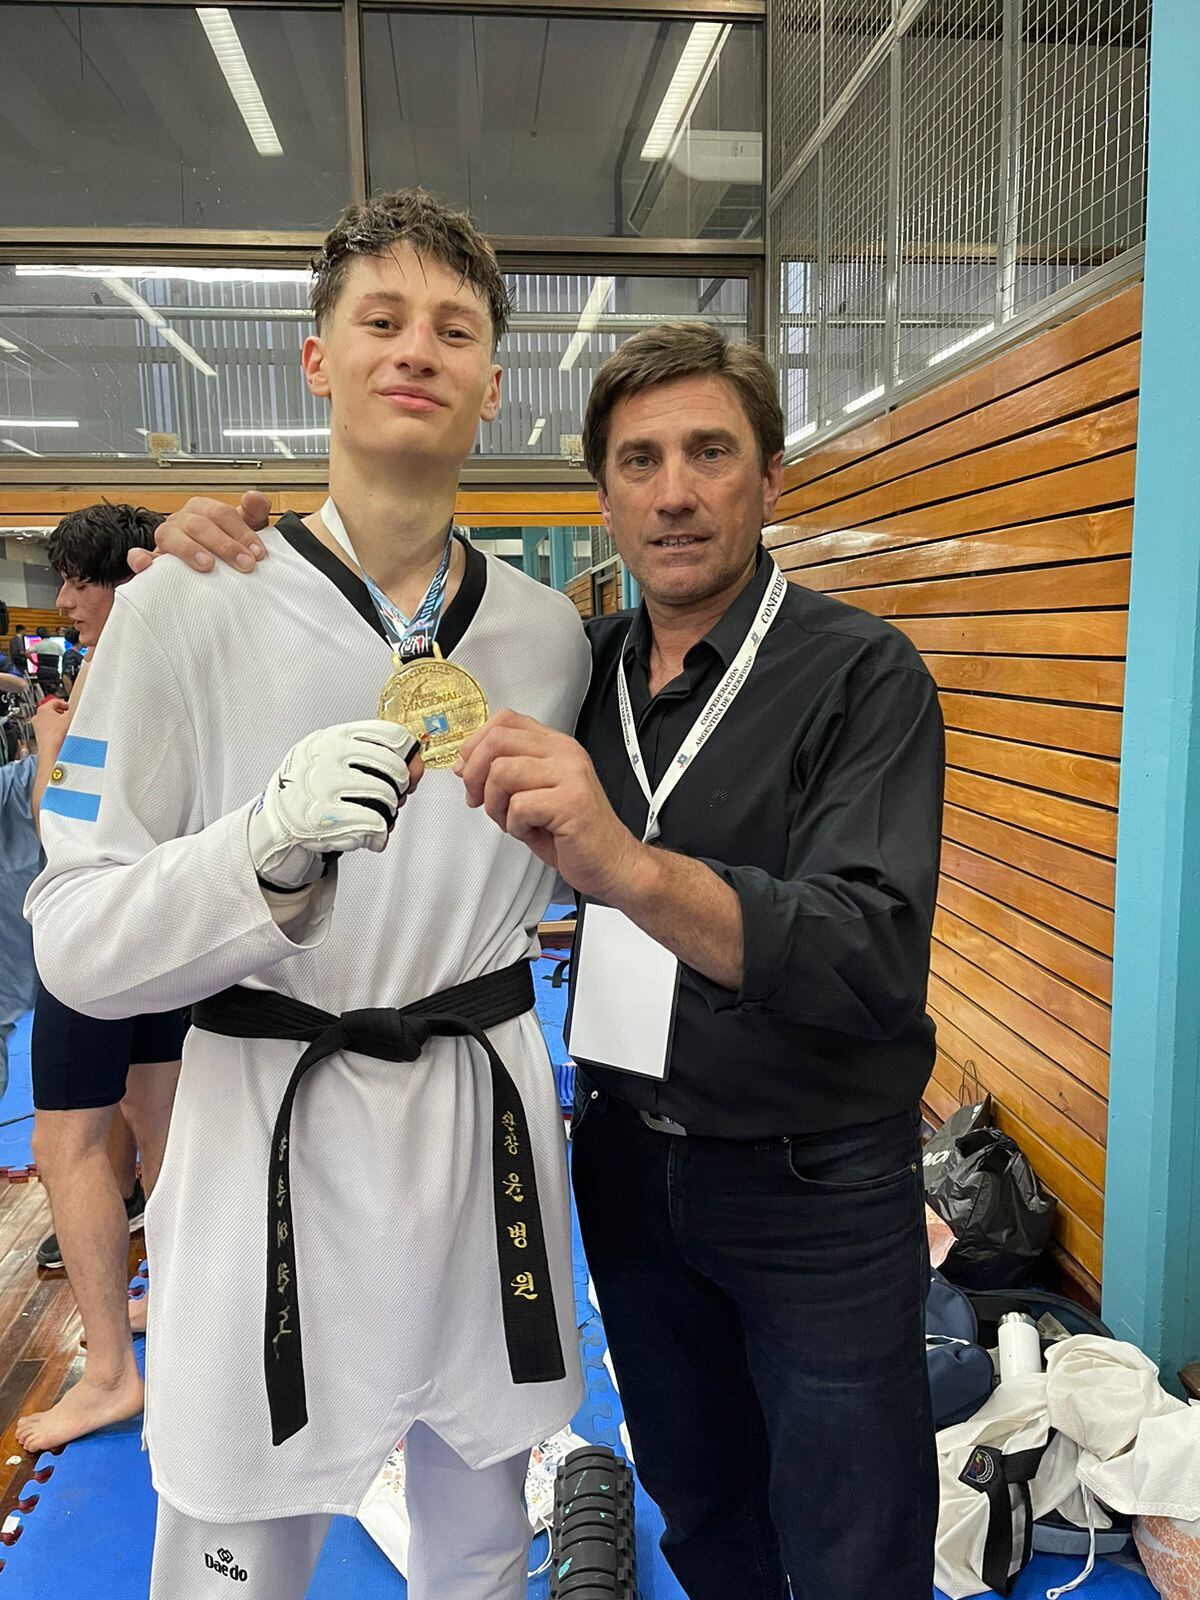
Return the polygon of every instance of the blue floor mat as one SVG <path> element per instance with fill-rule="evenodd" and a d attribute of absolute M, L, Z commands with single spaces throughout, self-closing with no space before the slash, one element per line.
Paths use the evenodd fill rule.
<path fill-rule="evenodd" d="M 20 1516 L 21 1528 L 16 1544 L 2 1552 L 5 1562 L 0 1578 L 0 1595 L 6 1600 L 44 1600 L 53 1595 L 94 1597 L 98 1600 L 147 1600 L 156 1513 L 156 1496 L 150 1482 L 148 1459 L 140 1449 L 141 1416 L 78 1440 L 57 1456 L 43 1455 L 36 1461 L 34 1478 L 21 1490 L 24 1503 L 37 1496 L 37 1503 Z M 140 1368 L 143 1364 L 144 1339 L 134 1341 Z M 36 1480 L 49 1470 L 51 1474 L 43 1484 Z"/>
<path fill-rule="evenodd" d="M 31 1010 L 21 1018 L 10 1035 L 8 1043 L 9 1082 L 0 1104 L 0 1122 L 9 1124 L 0 1128 L 0 1168 L 24 1169 L 33 1163 L 30 1143 L 33 1127 L 33 1105 L 30 1063 L 30 1042 L 33 1014 Z"/>
<path fill-rule="evenodd" d="M 20 1516 L 21 1530 L 0 1574 L 0 1600 L 44 1600 L 53 1593 L 94 1596 L 99 1600 L 147 1600 L 156 1509 L 147 1456 L 140 1448 L 140 1418 L 72 1443 L 60 1456 L 44 1455 L 35 1463 L 35 1476 L 22 1491 L 23 1501 L 37 1496 L 37 1504 Z M 356 1600 L 398 1600 L 407 1593 L 406 1584 L 363 1528 L 350 1518 L 336 1518 L 314 1576 L 306 1600 L 343 1600 L 352 1592 Z M 576 1226 L 573 1239 L 576 1307 L 585 1377 L 585 1398 L 572 1424 L 580 1436 L 622 1452 L 620 1402 L 603 1361 L 603 1327 L 587 1296 L 588 1279 Z M 636 1502 L 641 1600 L 681 1600 L 682 1593 L 657 1548 L 663 1524 L 654 1505 L 640 1491 Z M 529 1582 L 528 1600 L 549 1600 L 549 1572 Z M 535 1541 L 530 1565 L 538 1566 L 548 1552 L 545 1533 Z M 144 1340 L 135 1343 L 140 1366 Z M 144 1291 L 144 1279 L 134 1279 L 135 1290 Z M 49 1469 L 51 1475 L 40 1485 L 36 1479 Z"/>
<path fill-rule="evenodd" d="M 147 1600 L 156 1510 L 147 1457 L 140 1449 L 140 1418 L 73 1443 L 59 1457 L 41 1456 L 21 1500 L 38 1502 L 19 1516 L 22 1533 L 7 1552 L 0 1583 L 0 1600 L 45 1600 L 54 1593 L 108 1600 Z M 408 1587 L 364 1529 L 352 1519 L 336 1518 L 305 1600 L 401 1600 Z M 588 1298 L 588 1277 L 576 1226 L 574 1230 L 574 1285 L 586 1394 L 572 1426 L 584 1437 L 622 1452 L 620 1401 L 605 1368 L 603 1326 Z M 657 1549 L 663 1521 L 639 1486 L 636 1504 L 639 1587 L 642 1600 L 682 1600 L 683 1593 Z M 1145 1578 L 1101 1561 L 1080 1593 L 1087 1600 L 1155 1600 L 1155 1591 Z M 1082 1564 L 1073 1558 L 1038 1556 L 1018 1579 L 1012 1600 L 1042 1600 L 1046 1589 L 1072 1580 Z M 528 1600 L 549 1600 L 549 1573 L 529 1581 Z M 538 1565 L 547 1551 L 544 1533 L 535 1542 L 531 1565 Z M 135 1277 L 133 1290 L 144 1293 L 145 1279 Z M 135 1342 L 140 1366 L 145 1342 Z"/>
<path fill-rule="evenodd" d="M 605 1347 L 602 1324 L 588 1297 L 588 1276 L 577 1225 L 573 1216 L 573 1261 L 577 1324 L 579 1331 L 585 1388 L 584 1399 L 572 1423 L 574 1431 L 592 1443 L 605 1444 L 624 1456 L 626 1451 L 619 1432 L 623 1417 L 620 1401 L 603 1360 Z M 407 1587 L 361 1525 L 349 1519 L 338 1518 L 330 1532 L 306 1600 L 340 1600 L 353 1589 L 355 1600 L 396 1600 L 407 1593 Z M 636 1531 L 639 1567 L 639 1590 L 643 1600 L 683 1600 L 683 1593 L 657 1548 L 663 1525 L 656 1507 L 639 1487 L 636 1500 Z M 527 1600 L 549 1600 L 549 1570 L 528 1583 Z M 547 1535 L 541 1534 L 534 1542 L 529 1566 L 537 1568 L 547 1555 Z"/>
<path fill-rule="evenodd" d="M 568 1055 L 563 1037 L 568 994 L 565 981 L 554 982 L 559 975 L 560 957 L 543 957 L 533 964 L 535 1005 L 555 1074 L 560 1104 L 565 1112 L 571 1109 L 574 1092 L 574 1065 Z"/>

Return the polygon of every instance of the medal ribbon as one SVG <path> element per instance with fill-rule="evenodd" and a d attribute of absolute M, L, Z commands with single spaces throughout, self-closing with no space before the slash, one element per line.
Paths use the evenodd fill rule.
<path fill-rule="evenodd" d="M 624 644 L 618 661 L 617 690 L 623 736 L 631 766 L 648 803 L 648 811 L 642 842 L 650 842 L 659 837 L 658 819 L 664 805 L 685 771 L 723 718 L 747 680 L 764 637 L 778 614 L 787 590 L 787 580 L 768 554 L 774 574 L 762 604 L 737 654 L 682 743 L 657 788 L 652 794 L 638 740 L 624 664 Z"/>
<path fill-rule="evenodd" d="M 398 662 L 430 653 L 443 606 L 453 545 L 453 525 L 448 529 L 445 547 L 439 565 L 422 601 L 412 618 L 407 618 L 364 570 L 358 560 L 339 511 L 330 496 L 320 512 L 323 523 L 354 564 L 367 588 L 393 652 Z"/>

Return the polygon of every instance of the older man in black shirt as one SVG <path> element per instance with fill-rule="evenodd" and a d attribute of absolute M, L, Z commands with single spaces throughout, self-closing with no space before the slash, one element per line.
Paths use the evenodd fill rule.
<path fill-rule="evenodd" d="M 640 333 L 604 364 L 591 395 L 584 441 L 607 523 L 645 598 L 635 614 L 593 620 L 594 677 L 575 741 L 504 712 L 466 746 L 461 768 L 470 801 L 556 866 L 586 901 L 613 908 L 680 963 L 664 1076 L 623 1071 L 621 1061 L 579 1062 L 573 1169 L 580 1219 L 642 1480 L 665 1514 L 664 1551 L 691 1600 L 780 1600 L 789 1590 L 805 1600 L 929 1600 L 937 1491 L 922 1332 L 927 1272 L 916 1108 L 935 1054 L 925 997 L 939 849 L 943 748 L 937 693 L 916 651 L 886 622 L 820 594 L 781 584 L 759 538 L 780 490 L 783 429 L 772 373 L 759 354 L 693 324 Z M 626 992 L 610 996 L 614 1010 L 646 1001 Z"/>

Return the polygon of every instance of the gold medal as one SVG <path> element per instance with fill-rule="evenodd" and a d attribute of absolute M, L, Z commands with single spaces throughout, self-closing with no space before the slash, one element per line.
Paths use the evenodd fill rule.
<path fill-rule="evenodd" d="M 411 734 L 421 740 L 421 757 L 427 768 L 444 769 L 453 766 L 464 741 L 484 724 L 489 714 L 486 696 L 477 681 L 463 668 L 437 655 L 402 662 L 383 685 L 378 708 L 379 719 L 405 726 Z"/>

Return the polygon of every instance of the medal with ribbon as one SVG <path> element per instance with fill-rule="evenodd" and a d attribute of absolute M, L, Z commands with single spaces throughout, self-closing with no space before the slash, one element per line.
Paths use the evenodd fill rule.
<path fill-rule="evenodd" d="M 462 667 L 443 658 L 435 638 L 442 611 L 453 548 L 454 525 L 449 528 L 439 565 L 416 612 L 408 619 L 360 565 L 336 504 L 328 497 L 320 513 L 322 521 L 361 575 L 393 653 L 394 669 L 381 690 L 377 713 L 380 719 L 403 726 L 421 742 L 421 756 L 426 767 L 441 769 L 452 767 L 464 741 L 488 719 L 488 703 L 480 684 Z"/>

